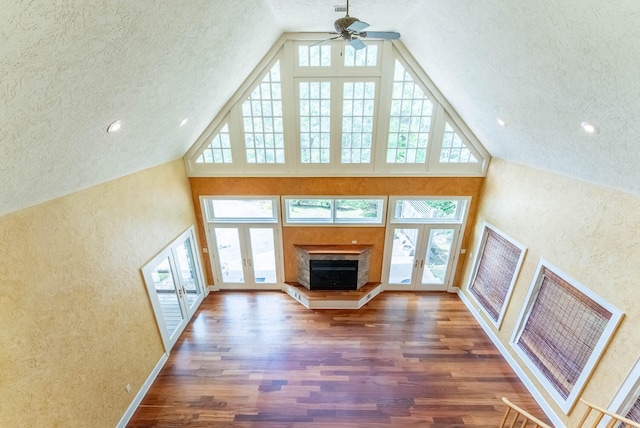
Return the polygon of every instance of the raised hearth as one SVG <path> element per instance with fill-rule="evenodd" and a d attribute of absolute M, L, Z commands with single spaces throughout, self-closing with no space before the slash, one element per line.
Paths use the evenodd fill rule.
<path fill-rule="evenodd" d="M 310 290 L 357 290 L 368 282 L 371 245 L 295 245 L 297 253 L 297 263 L 298 269 L 297 282 Z"/>

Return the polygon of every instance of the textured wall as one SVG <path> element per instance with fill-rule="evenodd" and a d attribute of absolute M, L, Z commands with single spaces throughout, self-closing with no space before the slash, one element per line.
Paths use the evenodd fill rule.
<path fill-rule="evenodd" d="M 640 288 L 637 283 L 640 272 L 640 221 L 637 214 L 640 210 L 640 198 L 580 181 L 532 169 L 493 158 L 486 178 L 476 220 L 476 225 L 469 248 L 475 253 L 485 220 L 516 239 L 527 247 L 527 253 L 500 331 L 495 331 L 508 350 L 508 342 L 540 257 L 544 258 L 623 311 L 625 315 L 617 332 L 583 392 L 583 397 L 592 403 L 604 406 L 608 404 L 640 353 Z M 584 407 L 578 403 L 569 417 L 562 416 L 569 426 L 575 426 Z M 471 273 L 473 254 L 469 254 L 463 281 L 465 293 Z M 554 405 L 557 414 L 562 415 L 562 411 Z"/>
<path fill-rule="evenodd" d="M 335 177 L 295 178 L 190 178 L 194 204 L 198 218 L 198 226 L 201 242 L 206 242 L 199 197 L 203 195 L 352 195 L 360 196 L 375 195 L 391 195 L 472 196 L 468 223 L 472 225 L 483 179 L 478 177 L 462 178 L 420 177 L 380 177 L 372 178 L 364 177 L 342 178 Z M 349 244 L 356 239 L 359 244 L 373 244 L 371 259 L 370 281 L 380 281 L 384 246 L 385 228 L 355 227 L 296 227 L 283 227 L 283 240 L 285 268 L 285 281 L 296 281 L 296 276 L 294 244 Z M 453 285 L 458 286 L 463 265 L 459 262 Z M 213 283 L 211 268 L 208 262 L 204 262 L 209 285 Z M 468 226 L 463 237 L 462 248 L 466 248 L 471 228 Z M 209 260 L 208 254 L 203 254 L 202 260 Z"/>
<path fill-rule="evenodd" d="M 18 0 L 3 1 L 0 17 L 0 178 L 0 216 L 182 157 L 281 34 L 268 0 L 240 1 L 208 0 L 173 1 L 73 0 L 39 2 Z M 106 126 L 116 119 L 122 119 L 122 128 L 117 134 L 106 134 Z M 178 125 L 185 116 L 190 118 L 185 126 Z M 247 36 L 248 27 L 254 36 Z"/>
<path fill-rule="evenodd" d="M 0 218 L 0 394 L 0 426 L 12 426 L 115 426 L 164 351 L 146 289 L 139 270 L 146 262 L 195 221 L 188 182 L 182 161 L 176 161 L 8 215 Z M 124 390 L 127 382 L 133 387 L 129 394 Z"/>

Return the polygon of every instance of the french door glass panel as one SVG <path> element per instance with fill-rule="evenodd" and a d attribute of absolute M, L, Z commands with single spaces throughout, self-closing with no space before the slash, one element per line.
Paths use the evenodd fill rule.
<path fill-rule="evenodd" d="M 191 238 L 187 238 L 182 244 L 177 247 L 175 252 L 177 263 L 179 268 L 181 281 L 184 288 L 185 297 L 190 313 L 194 313 L 194 307 L 198 302 L 199 298 L 202 294 L 202 288 L 198 278 L 192 247 Z"/>
<path fill-rule="evenodd" d="M 415 248 L 419 232 L 419 228 L 395 228 L 393 234 L 393 242 L 391 252 L 391 261 L 389 271 L 389 284 L 411 284 L 413 281 L 413 276 L 415 260 Z"/>
<path fill-rule="evenodd" d="M 152 271 L 151 276 L 160 307 L 163 320 L 170 338 L 180 331 L 187 319 L 185 310 L 180 303 L 178 288 L 174 280 L 173 271 L 169 258 L 167 257 Z"/>
<path fill-rule="evenodd" d="M 224 283 L 244 283 L 244 260 L 240 243 L 240 233 L 238 227 L 214 227 L 215 237 L 217 247 L 219 268 L 221 273 L 221 281 Z"/>
<path fill-rule="evenodd" d="M 426 254 L 422 278 L 422 284 L 444 284 L 446 275 L 448 270 L 449 262 L 454 234 L 454 229 L 431 229 L 429 233 L 429 239 Z"/>
<path fill-rule="evenodd" d="M 271 227 L 250 227 L 249 232 L 251 252 L 251 266 L 253 269 L 254 281 L 257 283 L 269 283 L 273 284 L 277 283 L 277 278 L 275 244 L 274 229 Z"/>

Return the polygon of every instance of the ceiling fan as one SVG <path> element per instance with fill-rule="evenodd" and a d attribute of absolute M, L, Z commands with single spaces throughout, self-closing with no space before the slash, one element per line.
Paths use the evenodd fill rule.
<path fill-rule="evenodd" d="M 372 38 L 388 40 L 399 39 L 401 34 L 397 32 L 372 32 L 374 31 L 364 32 L 363 30 L 370 26 L 369 24 L 354 17 L 349 16 L 349 0 L 347 0 L 346 11 L 346 16 L 338 19 L 334 23 L 334 27 L 336 31 L 330 34 L 338 34 L 337 36 L 321 41 L 313 45 L 320 44 L 330 40 L 341 38 L 349 43 L 354 49 L 359 50 L 365 48 L 366 46 L 361 39 L 368 38 Z"/>

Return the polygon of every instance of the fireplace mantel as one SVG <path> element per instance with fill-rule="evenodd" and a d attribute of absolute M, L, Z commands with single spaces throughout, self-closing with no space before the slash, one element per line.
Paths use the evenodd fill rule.
<path fill-rule="evenodd" d="M 309 289 L 314 289 L 311 285 L 310 264 L 312 260 L 352 260 L 357 261 L 357 280 L 356 289 L 367 283 L 370 263 L 370 251 L 373 245 L 302 245 L 294 244 L 297 254 L 297 263 L 298 267 L 297 278 L 298 283 Z"/>
<path fill-rule="evenodd" d="M 311 255 L 359 255 L 371 249 L 372 245 L 302 245 L 294 244 L 295 247 Z"/>

